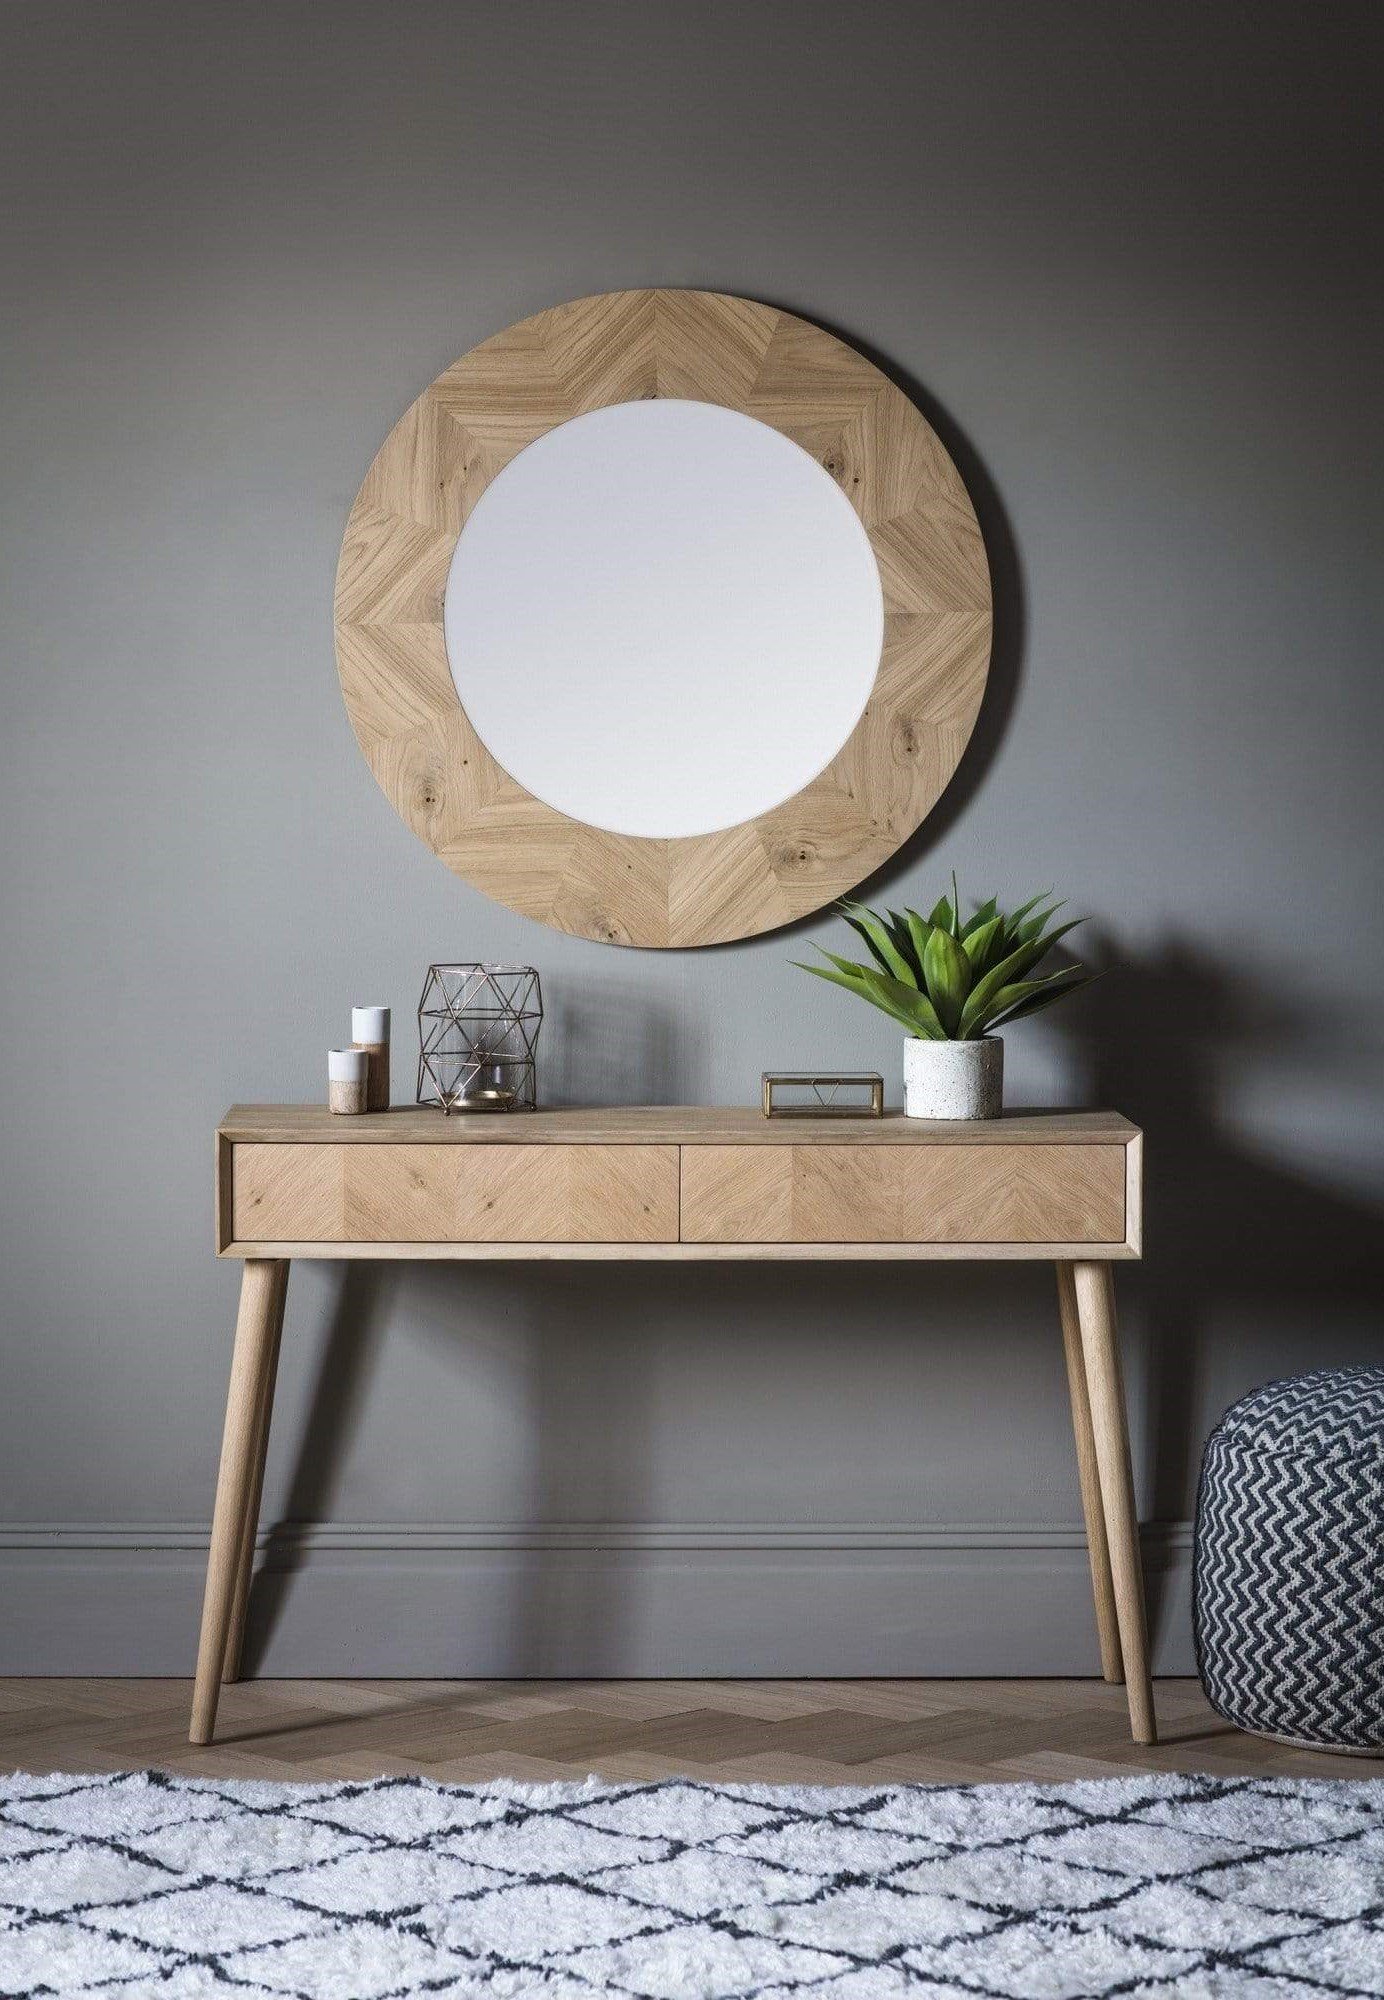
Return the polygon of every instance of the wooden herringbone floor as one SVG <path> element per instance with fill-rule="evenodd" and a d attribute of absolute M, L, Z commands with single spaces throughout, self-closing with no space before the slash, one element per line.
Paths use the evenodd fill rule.
<path fill-rule="evenodd" d="M 442 1781 L 475 1782 L 501 1776 L 546 1781 L 588 1775 L 644 1779 L 686 1774 L 723 1780 L 814 1783 L 949 1782 L 1115 1775 L 1141 1769 L 1361 1777 L 1384 1774 L 1384 1761 L 1302 1753 L 1242 1735 L 1214 1716 L 1195 1681 L 1163 1681 L 1155 1688 L 1162 1743 L 1150 1750 L 1130 1743 L 1123 1690 L 1098 1681 L 374 1682 L 322 1680 L 246 1682 L 223 1690 L 217 1743 L 194 1751 L 186 1741 L 190 1684 L 179 1680 L 0 1680 L 0 1769 L 91 1771 L 152 1766 L 192 1774 L 308 1780 L 419 1772 Z"/>

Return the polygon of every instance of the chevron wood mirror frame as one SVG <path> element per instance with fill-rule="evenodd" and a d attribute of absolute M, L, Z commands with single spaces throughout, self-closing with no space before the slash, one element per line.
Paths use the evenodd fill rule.
<path fill-rule="evenodd" d="M 991 644 L 990 572 L 973 506 L 950 456 L 914 404 L 861 354 L 809 322 L 752 300 L 701 291 L 647 290 L 603 294 L 549 308 L 479 344 L 438 377 L 397 423 L 372 463 L 349 516 L 338 570 L 335 605 L 338 667 L 347 711 L 373 774 L 403 819 L 451 869 L 500 903 L 558 929 L 604 942 L 659 948 L 697 947 L 762 933 L 802 917 L 854 887 L 909 838 L 942 793 L 969 739 L 984 691 Z M 456 540 L 482 493 L 518 452 L 558 424 L 608 405 L 656 397 L 708 402 L 755 417 L 806 449 L 838 484 L 862 521 L 879 568 L 885 613 L 881 662 L 866 710 L 830 765 L 782 805 L 720 832 L 664 839 L 610 833 L 570 818 L 534 797 L 492 758 L 460 705 L 444 643 L 443 600 Z"/>

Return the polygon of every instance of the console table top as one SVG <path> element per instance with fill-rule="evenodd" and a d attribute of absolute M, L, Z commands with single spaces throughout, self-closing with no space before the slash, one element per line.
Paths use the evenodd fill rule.
<path fill-rule="evenodd" d="M 987 1121 L 940 1121 L 909 1119 L 897 1110 L 880 1117 L 764 1117 L 759 1107 L 644 1106 L 572 1108 L 521 1113 L 457 1113 L 446 1117 L 436 1109 L 407 1106 L 373 1114 L 335 1115 L 319 1104 L 244 1104 L 231 1107 L 218 1129 L 221 1139 L 234 1143 L 349 1144 L 520 1144 L 807 1145 L 860 1146 L 938 1144 L 1129 1144 L 1139 1129 L 1115 1111 L 1019 1109 Z"/>

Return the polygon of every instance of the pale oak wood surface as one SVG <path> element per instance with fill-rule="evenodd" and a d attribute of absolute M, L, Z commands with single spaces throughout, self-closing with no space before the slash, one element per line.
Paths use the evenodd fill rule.
<path fill-rule="evenodd" d="M 226 1691 L 217 1742 L 193 1748 L 185 1739 L 189 1684 L 184 1680 L 63 1680 L 0 1680 L 0 1763 L 13 1770 L 82 1772 L 151 1767 L 194 1775 L 298 1781 L 365 1778 L 416 1772 L 444 1782 L 477 1783 L 493 1779 L 570 1781 L 594 1772 L 613 1779 L 695 1778 L 731 1782 L 834 1783 L 968 1783 L 1120 1776 L 1143 1770 L 1360 1778 L 1384 1774 L 1384 1759 L 1347 1759 L 1272 1743 L 1240 1733 L 1212 1712 L 1194 1680 L 1162 1680 L 1156 1686 L 1162 1738 L 1155 1747 L 1131 1742 L 1122 1691 L 1099 1680 L 810 1680 L 577 1682 L 313 1680 L 244 1682 Z"/>
<path fill-rule="evenodd" d="M 551 1261 L 702 1263 L 758 1261 L 780 1263 L 847 1262 L 859 1263 L 894 1262 L 1049 1261 L 1095 1256 L 1114 1262 L 1130 1261 L 1141 1253 L 1127 1242 L 871 1242 L 692 1242 L 688 1241 L 502 1242 L 443 1240 L 408 1242 L 337 1241 L 318 1239 L 270 1239 L 247 1241 L 232 1239 L 219 1246 L 218 1254 L 228 1259 L 251 1257 L 440 1262 Z"/>
<path fill-rule="evenodd" d="M 665 1259 L 949 1256 L 977 1245 L 984 1256 L 1063 1257 L 1087 1251 L 1119 1258 L 1138 1253 L 1126 1226 L 1139 1172 L 1137 1129 L 1114 1113 L 1022 1111 L 979 1123 L 905 1119 L 766 1120 L 756 1108 L 634 1107 L 449 1118 L 413 1107 L 344 1121 L 318 1106 L 237 1106 L 218 1133 L 217 1249 L 224 1254 L 297 1255 L 482 1256 L 649 1256 Z"/>
<path fill-rule="evenodd" d="M 1057 1291 L 1080 1489 L 1086 1531 L 1103 1676 L 1111 1684 L 1123 1683 L 1124 1675 L 1110 1558 L 1073 1271 L 1070 1262 L 1056 1263 Z"/>
<path fill-rule="evenodd" d="M 264 1377 L 255 1417 L 251 1451 L 250 1491 L 246 1504 L 227 1639 L 223 1656 L 222 1681 L 231 1683 L 239 1678 L 269 1437 L 290 1265 L 286 1260 L 275 1260 L 271 1267 L 273 1292 L 264 1309 L 269 1321 L 269 1351 L 264 1364 Z"/>
<path fill-rule="evenodd" d="M 356 1147 L 287 1143 L 243 1143 L 234 1148 L 233 1226 L 238 1239 L 277 1238 L 400 1244 L 451 1238 L 484 1242 L 676 1241 L 678 1233 L 678 1150 L 670 1146 L 512 1144 L 502 1148 L 473 1149 L 426 1144 Z"/>
<path fill-rule="evenodd" d="M 508 1114 L 442 1114 L 439 1110 L 405 1105 L 344 1120 L 313 1104 L 236 1104 L 226 1113 L 217 1131 L 229 1142 L 365 1144 L 618 1144 L 853 1145 L 1045 1145 L 1057 1142 L 1126 1146 L 1137 1136 L 1138 1128 L 1117 1112 L 1016 1109 L 996 1119 L 975 1122 L 910 1119 L 896 1110 L 879 1119 L 765 1119 L 757 1107 L 651 1106 L 583 1107 Z"/>
<path fill-rule="evenodd" d="M 1121 1150 L 1106 1146 L 917 1146 L 903 1153 L 821 1143 L 804 1147 L 688 1146 L 682 1152 L 682 1237 L 690 1241 L 937 1242 L 980 1244 L 995 1242 L 1046 1243 L 1071 1239 L 1100 1243 L 1122 1240 L 1125 1223 L 1125 1168 Z"/>
<path fill-rule="evenodd" d="M 1072 1280 L 1085 1363 L 1094 1444 L 1108 1540 L 1120 1644 L 1133 1732 L 1137 1742 L 1152 1743 L 1156 1733 L 1149 1676 L 1144 1589 L 1112 1278 L 1108 1263 L 1082 1260 L 1072 1266 Z"/>
<path fill-rule="evenodd" d="M 232 1652 L 232 1624 L 247 1538 L 255 1534 L 249 1508 L 258 1486 L 257 1460 L 269 1423 L 269 1384 L 275 1365 L 282 1321 L 286 1271 L 278 1260 L 247 1260 L 243 1268 L 240 1305 L 233 1350 L 208 1562 L 191 1727 L 192 1741 L 208 1742 L 214 1728 L 220 1679 Z"/>
<path fill-rule="evenodd" d="M 751 300 L 702 291 L 640 290 L 573 300 L 505 329 L 460 358 L 423 392 L 390 433 L 367 473 L 347 523 L 337 575 L 335 611 L 339 678 L 353 729 L 377 780 L 406 823 L 448 866 L 498 901 L 541 922 L 603 942 L 685 948 L 758 933 L 803 917 L 865 878 L 915 830 L 950 780 L 975 724 L 988 672 L 992 623 L 989 567 L 973 506 L 950 456 L 913 403 L 863 355 L 811 323 Z M 882 656 L 872 695 L 856 728 L 826 769 L 792 798 L 759 817 L 711 835 L 674 839 L 633 839 L 574 821 L 534 797 L 491 757 L 459 702 L 448 664 L 441 616 L 455 542 L 480 497 L 517 452 L 556 425 L 601 407 L 656 396 L 699 400 L 738 410 L 780 431 L 818 459 L 856 510 L 878 561 L 886 615 Z"/>

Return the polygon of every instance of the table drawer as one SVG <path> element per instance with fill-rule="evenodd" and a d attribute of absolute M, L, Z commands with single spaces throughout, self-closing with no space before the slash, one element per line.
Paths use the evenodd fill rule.
<path fill-rule="evenodd" d="M 678 1150 L 674 1145 L 513 1143 L 235 1144 L 231 1166 L 232 1235 L 239 1242 L 676 1242 L 678 1231 Z"/>
<path fill-rule="evenodd" d="M 687 1242 L 970 1243 L 1120 1243 L 1126 1232 L 1126 1148 L 1119 1144 L 949 1144 L 685 1146 L 681 1158 L 681 1236 Z"/>

